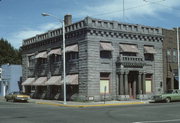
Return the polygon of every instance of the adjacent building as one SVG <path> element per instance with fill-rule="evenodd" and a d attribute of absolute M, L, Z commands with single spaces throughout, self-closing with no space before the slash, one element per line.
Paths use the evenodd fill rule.
<path fill-rule="evenodd" d="M 20 77 L 22 77 L 22 67 L 21 65 L 5 64 L 1 66 L 0 71 L 0 96 L 5 96 L 7 93 L 15 91 L 20 91 L 19 89 L 18 82 L 20 81 Z"/>
<path fill-rule="evenodd" d="M 65 26 L 66 34 L 66 52 L 67 98 L 70 100 L 93 100 L 95 101 L 104 100 L 104 95 L 106 95 L 106 99 L 111 100 L 124 100 L 140 98 L 147 98 L 154 94 L 160 93 L 164 91 L 162 86 L 163 80 L 163 65 L 162 42 L 163 40 L 162 29 L 153 27 L 135 24 L 122 23 L 115 21 L 102 20 L 89 17 L 75 23 L 71 23 L 71 15 L 65 15 L 70 17 L 65 17 L 66 27 Z M 34 98 L 61 99 L 63 98 L 63 68 L 62 59 L 63 61 L 62 52 L 62 27 L 54 30 L 51 30 L 43 34 L 37 35 L 28 39 L 23 40 L 22 52 L 23 62 L 23 90 Z"/>
<path fill-rule="evenodd" d="M 163 86 L 165 91 L 169 90 L 170 89 L 177 89 L 179 88 L 178 84 L 179 86 L 178 77 L 178 58 L 177 41 L 177 29 L 173 28 L 175 29 L 163 29 L 164 40 L 163 43 L 163 70 L 164 68 L 163 73 L 163 77 L 164 75 L 163 80 L 164 84 Z"/>

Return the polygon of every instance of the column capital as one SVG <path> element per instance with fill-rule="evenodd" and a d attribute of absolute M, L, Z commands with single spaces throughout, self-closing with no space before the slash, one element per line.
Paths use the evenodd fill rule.
<path fill-rule="evenodd" d="M 144 73 L 141 71 L 140 70 L 138 75 L 142 75 Z"/>
<path fill-rule="evenodd" d="M 120 71 L 119 74 L 122 75 L 124 74 L 124 71 Z"/>
<path fill-rule="evenodd" d="M 124 74 L 129 74 L 129 71 L 124 71 Z"/>

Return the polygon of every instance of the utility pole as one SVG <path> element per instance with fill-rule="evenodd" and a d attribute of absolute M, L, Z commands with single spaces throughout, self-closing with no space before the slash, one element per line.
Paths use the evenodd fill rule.
<path fill-rule="evenodd" d="M 124 0 L 123 1 L 123 21 L 125 21 L 125 9 L 124 4 Z"/>

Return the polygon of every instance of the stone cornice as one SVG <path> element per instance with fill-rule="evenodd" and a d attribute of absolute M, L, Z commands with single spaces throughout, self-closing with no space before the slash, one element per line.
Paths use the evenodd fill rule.
<path fill-rule="evenodd" d="M 120 31 L 112 30 L 100 29 L 92 28 L 88 28 L 87 35 L 96 36 L 108 37 L 115 38 L 125 39 L 134 40 L 146 41 L 155 42 L 162 42 L 163 40 L 163 36 L 157 35 L 146 34 L 136 33 L 128 32 Z"/>

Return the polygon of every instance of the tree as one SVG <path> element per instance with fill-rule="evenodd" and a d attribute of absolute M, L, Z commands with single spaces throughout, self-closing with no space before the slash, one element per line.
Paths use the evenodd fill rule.
<path fill-rule="evenodd" d="M 21 51 L 18 49 L 16 49 L 13 47 L 12 46 L 8 41 L 2 38 L 0 40 L 0 66 L 3 64 L 8 64 L 6 63 L 13 64 L 21 64 Z"/>

